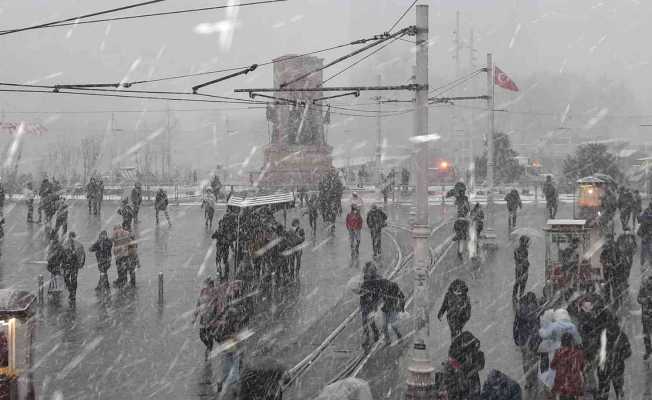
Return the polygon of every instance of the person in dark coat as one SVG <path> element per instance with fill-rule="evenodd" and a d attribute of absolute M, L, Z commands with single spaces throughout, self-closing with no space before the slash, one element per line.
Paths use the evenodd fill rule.
<path fill-rule="evenodd" d="M 629 279 L 633 263 L 633 259 L 637 246 L 636 238 L 634 234 L 632 234 L 630 228 L 626 226 L 623 230 L 623 233 L 619 235 L 616 241 L 617 254 L 617 258 L 620 265 L 619 269 L 623 270 L 625 281 L 624 283 L 626 287 Z"/>
<path fill-rule="evenodd" d="M 33 188 L 31 180 L 30 182 L 27 182 L 23 191 L 24 198 L 27 208 L 27 223 L 34 223 L 33 217 L 34 211 L 34 199 L 36 194 Z"/>
<path fill-rule="evenodd" d="M 389 330 L 390 325 L 399 340 L 401 340 L 402 336 L 398 328 L 398 314 L 405 311 L 405 296 L 397 283 L 388 279 L 382 278 L 380 282 L 383 305 L 381 309 L 384 315 L 384 320 L 383 331 L 387 345 L 391 344 L 391 338 Z"/>
<path fill-rule="evenodd" d="M 584 394 L 582 370 L 584 370 L 585 362 L 583 352 L 574 344 L 573 334 L 566 332 L 561 335 L 561 347 L 555 354 L 550 366 L 555 370 L 555 377 L 552 392 L 559 396 L 559 400 L 574 400 L 580 397 Z"/>
<path fill-rule="evenodd" d="M 512 299 L 513 303 L 516 304 L 524 294 L 528 279 L 529 263 L 528 256 L 529 258 L 529 248 L 530 238 L 526 235 L 522 235 L 519 240 L 519 246 L 514 250 L 515 272 L 515 279 L 513 288 Z"/>
<path fill-rule="evenodd" d="M 380 256 L 382 252 L 381 245 L 382 228 L 384 228 L 387 224 L 387 215 L 375 204 L 373 204 L 370 211 L 367 213 L 367 217 L 366 221 L 368 226 L 370 230 L 373 250 L 373 257 Z"/>
<path fill-rule="evenodd" d="M 471 210 L 470 215 L 471 220 L 475 225 L 477 239 L 478 237 L 479 239 L 484 227 L 484 222 L 485 216 L 480 203 L 476 203 L 473 209 Z"/>
<path fill-rule="evenodd" d="M 625 272 L 623 267 L 619 261 L 617 249 L 613 234 L 608 233 L 604 242 L 600 256 L 600 261 L 602 265 L 606 282 L 605 295 L 607 301 L 612 302 L 618 306 L 621 300 L 622 289 L 625 279 Z"/>
<path fill-rule="evenodd" d="M 609 397 L 609 392 L 612 385 L 616 395 L 616 399 L 624 399 L 624 386 L 625 360 L 631 356 L 631 346 L 628 337 L 615 320 L 607 326 L 606 332 L 606 357 L 603 363 L 598 366 L 598 372 L 599 386 L 597 400 L 607 400 Z"/>
<path fill-rule="evenodd" d="M 536 385 L 537 375 L 538 347 L 539 316 L 540 311 L 536 296 L 533 292 L 527 292 L 522 298 L 521 302 L 516 312 L 513 327 L 513 336 L 514 342 L 521 350 L 523 361 L 523 370 L 525 377 L 525 388 L 528 389 Z"/>
<path fill-rule="evenodd" d="M 652 276 L 647 276 L 641 283 L 641 284 L 637 298 L 637 302 L 641 305 L 642 310 L 641 319 L 643 330 L 643 338 L 645 346 L 645 353 L 643 359 L 646 360 L 652 355 L 652 342 L 651 338 L 652 330 Z"/>
<path fill-rule="evenodd" d="M 216 265 L 217 271 L 219 276 L 228 280 L 229 270 L 229 256 L 230 242 L 226 233 L 223 226 L 221 226 L 212 234 L 211 238 L 216 240 Z"/>
<path fill-rule="evenodd" d="M 98 269 L 100 273 L 98 284 L 96 288 L 97 291 L 110 291 L 110 287 L 108 275 L 108 270 L 110 269 L 113 243 L 108 237 L 106 230 L 100 231 L 100 233 L 97 241 L 92 244 L 89 250 L 95 253 L 98 265 Z"/>
<path fill-rule="evenodd" d="M 97 198 L 99 189 L 96 182 L 95 177 L 91 177 L 88 184 L 86 186 L 86 195 L 89 215 L 93 214 L 97 215 Z"/>
<path fill-rule="evenodd" d="M 37 223 L 42 223 L 42 215 L 45 210 L 46 200 L 51 191 L 50 181 L 46 178 L 44 178 L 41 183 L 38 192 L 39 197 L 38 214 L 38 219 Z"/>
<path fill-rule="evenodd" d="M 79 269 L 83 267 L 85 263 L 85 254 L 84 249 L 80 242 L 75 240 L 76 236 L 75 232 L 70 232 L 67 239 L 63 242 L 63 259 L 62 266 L 64 281 L 69 294 L 69 302 L 71 306 L 74 306 L 76 302 L 77 278 Z"/>
<path fill-rule="evenodd" d="M 620 212 L 621 225 L 623 229 L 629 225 L 629 221 L 633 210 L 635 206 L 635 199 L 633 193 L 628 189 L 622 186 L 621 188 L 617 202 L 617 206 Z"/>
<path fill-rule="evenodd" d="M 546 200 L 546 208 L 548 212 L 547 218 L 551 219 L 555 219 L 558 208 L 558 193 L 553 183 L 550 175 L 546 176 L 546 181 L 543 186 L 543 193 Z"/>
<path fill-rule="evenodd" d="M 162 212 L 166 218 L 170 227 L 172 226 L 167 209 L 168 205 L 168 198 L 166 192 L 160 187 L 156 194 L 154 206 L 155 206 L 155 217 L 156 225 L 160 224 L 159 223 L 159 212 Z"/>
<path fill-rule="evenodd" d="M 471 305 L 468 293 L 468 287 L 465 282 L 459 279 L 455 279 L 450 285 L 437 316 L 440 321 L 444 314 L 446 315 L 452 339 L 456 337 L 461 333 L 464 326 L 470 318 L 471 314 Z"/>
<path fill-rule="evenodd" d="M 129 200 L 126 198 L 122 199 L 122 203 L 121 207 L 117 211 L 118 215 L 122 216 L 122 226 L 124 230 L 131 231 L 132 229 L 132 222 L 134 218 L 134 211 L 129 204 Z"/>
<path fill-rule="evenodd" d="M 632 211 L 632 222 L 635 230 L 638 223 L 638 218 L 642 211 L 643 210 L 642 205 L 642 199 L 639 191 L 638 190 L 634 190 L 633 194 L 634 198 L 634 205 Z"/>
<path fill-rule="evenodd" d="M 370 261 L 365 263 L 363 271 L 363 280 L 360 289 L 360 307 L 364 337 L 363 348 L 368 348 L 370 344 L 369 329 L 370 325 L 373 332 L 374 342 L 379 341 L 380 333 L 374 319 L 373 315 L 376 311 L 381 299 L 381 278 L 377 273 L 375 265 Z"/>
<path fill-rule="evenodd" d="M 131 206 L 133 214 L 134 223 L 138 224 L 138 218 L 139 210 L 141 206 L 142 202 L 142 188 L 140 183 L 136 182 L 133 187 L 130 196 Z"/>
<path fill-rule="evenodd" d="M 346 220 L 346 227 L 349 233 L 350 240 L 351 256 L 352 259 L 357 259 L 359 255 L 360 240 L 360 236 L 362 228 L 363 220 L 357 207 L 353 206 L 352 205 L 351 210 L 348 215 L 347 213 Z"/>
<path fill-rule="evenodd" d="M 479 371 L 485 368 L 485 358 L 484 354 L 480 349 L 480 342 L 474 335 L 467 331 L 465 331 L 453 339 L 448 352 L 449 359 L 446 368 L 445 375 L 445 379 L 449 400 L 480 400 L 481 390 Z"/>
<path fill-rule="evenodd" d="M 290 257 L 290 274 L 292 279 L 298 279 L 300 271 L 301 266 L 302 254 L 302 246 L 305 241 L 305 231 L 300 225 L 299 219 L 295 218 L 292 222 L 292 228 L 290 237 L 292 238 L 292 243 L 293 251 Z"/>
<path fill-rule="evenodd" d="M 507 204 L 507 208 L 509 215 L 509 220 L 511 227 L 515 227 L 517 222 L 517 209 L 522 208 L 522 204 L 520 196 L 516 189 L 512 189 L 504 198 Z"/>
<path fill-rule="evenodd" d="M 642 268 L 645 267 L 646 263 L 652 260 L 652 203 L 651 201 L 647 208 L 638 216 L 639 226 L 637 234 L 641 239 L 641 245 L 640 264 Z"/>
<path fill-rule="evenodd" d="M 60 198 L 53 202 L 56 208 L 55 219 L 55 224 L 54 231 L 58 232 L 61 227 L 61 231 L 62 230 L 61 234 L 62 236 L 66 235 L 68 226 L 68 205 L 64 198 Z"/>
<path fill-rule="evenodd" d="M 519 384 L 508 376 L 497 370 L 491 370 L 488 375 L 482 387 L 481 400 L 522 400 L 522 391 Z"/>

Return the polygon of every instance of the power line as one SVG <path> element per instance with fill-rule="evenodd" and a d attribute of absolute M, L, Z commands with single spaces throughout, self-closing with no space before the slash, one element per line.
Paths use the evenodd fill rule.
<path fill-rule="evenodd" d="M 258 109 L 266 109 L 266 107 L 258 105 L 259 106 L 242 107 L 220 108 L 183 109 L 156 109 L 146 110 L 148 109 L 140 110 L 81 110 L 77 111 L 63 110 L 55 110 L 29 111 L 25 110 L 11 111 L 2 111 L 3 114 L 15 114 L 19 115 L 26 114 L 61 114 L 65 115 L 68 114 L 72 115 L 81 114 L 110 114 L 114 113 L 117 114 L 124 113 L 126 114 L 135 113 L 139 114 L 144 113 L 165 113 L 169 111 L 172 112 L 203 112 L 226 111 L 251 110 Z"/>
<path fill-rule="evenodd" d="M 88 24 L 115 21 L 117 21 L 160 16 L 181 14 L 206 11 L 236 7 L 240 7 L 265 4 L 270 3 L 284 2 L 289 0 L 265 0 L 254 2 L 220 6 L 207 7 L 191 9 L 186 9 L 163 12 L 156 13 L 142 14 L 130 16 L 118 17 L 101 19 L 97 19 L 86 21 L 78 21 L 72 18 L 76 22 L 54 23 L 42 24 L 37 26 L 4 31 L 0 31 L 0 35 L 3 35 L 16 32 L 32 29 L 62 27 L 66 26 Z M 66 21 L 70 21 L 71 19 L 66 19 Z"/>
<path fill-rule="evenodd" d="M 390 32 L 395 28 L 416 3 L 419 0 L 414 0 L 412 3 L 403 13 L 394 23 L 391 27 L 388 32 Z"/>
<path fill-rule="evenodd" d="M 143 2 L 125 6 L 92 13 L 64 19 L 36 25 L 26 27 L 0 31 L 0 35 L 5 35 L 24 31 L 37 29 L 50 27 L 55 26 L 61 26 L 57 24 L 65 23 L 71 21 L 76 21 L 75 24 L 77 23 L 79 19 L 87 18 L 105 14 L 117 12 L 138 7 L 145 6 L 166 1 L 168 0 L 152 0 Z"/>

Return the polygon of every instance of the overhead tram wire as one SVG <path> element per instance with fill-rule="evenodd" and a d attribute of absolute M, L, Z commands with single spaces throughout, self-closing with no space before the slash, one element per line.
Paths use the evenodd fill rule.
<path fill-rule="evenodd" d="M 151 0 L 143 2 L 120 7 L 87 14 L 55 21 L 30 26 L 26 27 L 7 30 L 0 31 L 0 35 L 4 35 L 31 30 L 51 27 L 54 26 L 61 26 L 58 24 L 66 23 L 72 21 L 77 21 L 74 23 L 78 23 L 80 19 L 92 17 L 126 10 L 138 7 L 146 6 L 166 1 L 168 0 Z"/>
<path fill-rule="evenodd" d="M 77 18 L 67 19 L 64 21 L 76 21 L 74 22 L 63 22 L 61 23 L 55 22 L 28 27 L 9 30 L 0 31 L 0 35 L 4 35 L 27 30 L 38 29 L 61 27 L 97 23 L 117 21 L 152 17 L 159 16 L 183 14 L 221 9 L 236 7 L 240 7 L 273 3 L 284 2 L 289 0 L 263 0 L 247 3 L 242 3 L 230 5 L 216 6 L 191 9 L 186 9 L 163 12 L 144 14 L 129 16 L 117 17 L 91 20 L 85 21 L 77 21 Z M 167 1 L 165 0 L 157 0 L 160 1 Z M 83 16 L 78 18 L 84 18 Z"/>
<path fill-rule="evenodd" d="M 391 32 L 400 22 L 412 8 L 417 2 L 419 0 L 414 0 L 411 4 L 403 13 L 394 23 L 388 31 L 389 32 Z"/>

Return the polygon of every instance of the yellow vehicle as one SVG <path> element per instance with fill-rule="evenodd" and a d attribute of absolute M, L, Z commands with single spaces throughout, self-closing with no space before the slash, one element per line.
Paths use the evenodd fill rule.
<path fill-rule="evenodd" d="M 611 185 L 615 186 L 615 182 L 610 176 L 603 174 L 594 174 L 594 175 L 582 178 L 576 181 L 577 187 L 576 194 L 576 198 L 574 206 L 574 218 L 583 219 L 592 225 L 598 218 L 602 208 L 602 200 L 607 188 Z"/>
<path fill-rule="evenodd" d="M 579 219 L 556 219 L 548 220 L 543 230 L 545 238 L 545 277 L 544 296 L 548 299 L 552 298 L 555 293 L 562 291 L 569 294 L 575 290 L 590 291 L 603 281 L 603 273 L 601 264 L 599 260 L 599 253 L 602 243 L 598 229 L 587 224 L 587 220 Z"/>

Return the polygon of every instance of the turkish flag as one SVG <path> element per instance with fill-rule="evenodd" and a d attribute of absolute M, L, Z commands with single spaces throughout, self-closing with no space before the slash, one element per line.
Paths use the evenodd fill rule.
<path fill-rule="evenodd" d="M 494 68 L 494 78 L 495 84 L 507 90 L 514 91 L 519 91 L 517 85 L 501 70 L 496 66 Z"/>

